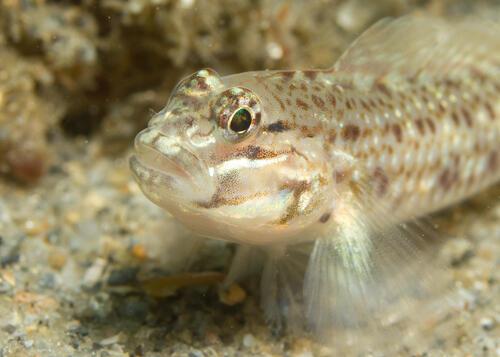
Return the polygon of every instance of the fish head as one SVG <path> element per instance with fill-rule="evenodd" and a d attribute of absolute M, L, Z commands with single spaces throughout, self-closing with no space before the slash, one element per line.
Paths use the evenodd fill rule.
<path fill-rule="evenodd" d="M 322 145 L 313 141 L 302 140 L 289 130 L 276 130 L 277 115 L 275 106 L 265 89 L 254 77 L 221 77 L 213 70 L 206 69 L 197 72 L 181 81 L 174 90 L 166 107 L 149 121 L 148 127 L 135 137 L 135 153 L 130 160 L 130 167 L 141 189 L 147 197 L 200 235 L 241 243 L 266 244 L 289 240 L 303 234 L 320 220 L 329 201 L 326 187 L 330 184 L 328 168 L 322 157 Z"/>

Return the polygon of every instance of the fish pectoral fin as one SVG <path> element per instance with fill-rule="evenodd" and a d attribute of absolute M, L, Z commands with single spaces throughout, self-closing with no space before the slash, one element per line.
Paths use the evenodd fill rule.
<path fill-rule="evenodd" d="M 422 346 L 431 324 L 440 320 L 446 310 L 448 314 L 453 300 L 450 275 L 441 260 L 437 257 L 439 240 L 435 231 L 421 221 L 384 227 L 382 217 L 367 218 L 360 214 L 354 214 L 350 217 L 343 217 L 343 223 L 329 234 L 319 238 L 315 243 L 305 275 L 304 290 L 304 311 L 311 331 L 323 341 L 337 348 L 347 348 L 351 353 L 358 348 L 360 352 L 373 351 L 387 352 L 393 348 Z"/>

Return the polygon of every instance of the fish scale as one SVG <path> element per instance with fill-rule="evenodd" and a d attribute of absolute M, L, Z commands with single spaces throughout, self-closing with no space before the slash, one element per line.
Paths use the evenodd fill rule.
<path fill-rule="evenodd" d="M 379 350 L 385 352 L 397 346 L 410 346 L 436 318 L 433 305 L 449 306 L 453 285 L 436 256 L 442 236 L 421 217 L 467 198 L 500 181 L 500 25 L 484 19 L 445 20 L 431 17 L 410 16 L 380 21 L 361 35 L 329 70 L 255 71 L 222 77 L 208 68 L 183 79 L 172 93 L 167 106 L 152 118 L 147 128 L 137 135 L 130 167 L 143 193 L 200 236 L 240 243 L 223 287 L 245 278 L 262 261 L 261 299 L 266 318 L 275 326 L 301 327 L 333 346 L 345 347 L 350 354 Z"/>

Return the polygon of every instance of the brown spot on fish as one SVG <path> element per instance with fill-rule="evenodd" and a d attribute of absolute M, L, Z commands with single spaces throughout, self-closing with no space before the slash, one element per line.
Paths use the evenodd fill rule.
<path fill-rule="evenodd" d="M 488 158 L 487 165 L 487 170 L 493 173 L 494 172 L 498 169 L 500 165 L 498 152 L 499 151 L 495 150 L 491 152 Z"/>
<path fill-rule="evenodd" d="M 300 85 L 300 89 L 304 92 L 308 92 L 308 89 L 306 83 L 302 82 Z"/>
<path fill-rule="evenodd" d="M 333 129 L 329 131 L 327 139 L 328 139 L 328 143 L 329 141 L 332 145 L 335 141 L 337 136 L 337 134 L 336 130 Z"/>
<path fill-rule="evenodd" d="M 438 105 L 438 115 L 443 115 L 446 111 L 446 109 L 443 102 L 441 100 Z"/>
<path fill-rule="evenodd" d="M 319 97 L 313 94 L 311 98 L 313 102 L 319 109 L 323 109 L 325 105 L 325 102 Z"/>
<path fill-rule="evenodd" d="M 373 111 L 370 109 L 372 109 L 368 104 L 366 101 L 362 100 L 361 99 L 361 103 L 362 107 L 368 112 L 369 112 Z"/>
<path fill-rule="evenodd" d="M 444 191 L 448 191 L 451 187 L 458 179 L 458 173 L 456 172 L 452 172 L 449 168 L 445 168 L 439 176 L 438 181 L 440 185 Z"/>
<path fill-rule="evenodd" d="M 342 136 L 344 140 L 350 140 L 355 141 L 359 138 L 360 134 L 360 129 L 358 126 L 351 124 L 344 126 L 342 133 Z"/>
<path fill-rule="evenodd" d="M 297 98 L 296 101 L 297 106 L 302 109 L 304 110 L 308 110 L 309 109 L 309 105 L 299 98 Z"/>
<path fill-rule="evenodd" d="M 418 130 L 421 135 L 424 135 L 425 133 L 424 123 L 422 119 L 417 119 L 415 122 L 416 125 Z"/>
<path fill-rule="evenodd" d="M 286 131 L 290 129 L 290 125 L 286 121 L 280 120 L 279 121 L 272 123 L 268 125 L 266 131 L 275 133 L 278 132 L 282 132 Z"/>
<path fill-rule="evenodd" d="M 309 79 L 312 80 L 316 79 L 318 72 L 313 70 L 305 70 L 307 71 L 303 71 L 304 76 Z"/>
<path fill-rule="evenodd" d="M 281 99 L 276 94 L 272 93 L 273 97 L 279 105 L 281 109 L 281 111 L 285 111 L 285 106 Z"/>
<path fill-rule="evenodd" d="M 331 105 L 335 108 L 337 104 L 337 101 L 334 95 L 329 94 L 328 97 L 328 99 Z"/>
<path fill-rule="evenodd" d="M 470 113 L 466 108 L 462 108 L 461 112 L 467 126 L 470 128 L 474 125 L 473 124 L 472 118 Z"/>
<path fill-rule="evenodd" d="M 382 196 L 386 194 L 387 192 L 388 187 L 389 183 L 389 180 L 385 172 L 381 167 L 377 167 L 374 172 L 373 177 L 373 182 L 375 191 L 378 196 Z"/>
<path fill-rule="evenodd" d="M 426 122 L 428 126 L 429 127 L 431 132 L 434 134 L 436 132 L 436 128 L 435 124 L 433 120 L 429 118 L 426 118 Z"/>
<path fill-rule="evenodd" d="M 389 98 L 392 98 L 392 94 L 388 87 L 385 84 L 381 82 L 377 82 L 375 85 L 375 89 L 379 90 L 382 93 Z"/>
<path fill-rule="evenodd" d="M 285 72 L 280 72 L 282 76 L 282 78 L 286 80 L 290 80 L 294 77 L 295 73 L 295 71 L 283 71 Z"/>
<path fill-rule="evenodd" d="M 402 140 L 402 132 L 401 128 L 399 124 L 393 124 L 392 126 L 392 130 L 397 141 L 397 142 L 401 142 Z"/>
<path fill-rule="evenodd" d="M 460 122 L 457 112 L 453 111 L 451 115 L 452 119 L 455 124 L 455 125 L 459 126 L 460 124 Z"/>
<path fill-rule="evenodd" d="M 353 108 L 353 101 L 349 98 L 348 97 L 346 104 L 347 109 L 352 110 Z"/>
<path fill-rule="evenodd" d="M 237 158 L 245 157 L 252 160 L 266 159 L 276 157 L 284 152 L 276 152 L 254 145 L 250 145 L 234 151 L 227 155 L 224 155 L 220 158 L 218 160 L 222 161 L 230 159 Z"/>
<path fill-rule="evenodd" d="M 342 170 L 336 170 L 333 175 L 333 177 L 336 183 L 339 184 L 343 182 L 344 182 L 348 175 L 348 174 L 346 171 Z"/>
<path fill-rule="evenodd" d="M 487 112 L 491 120 L 495 120 L 495 114 L 494 110 L 492 106 L 489 102 L 486 102 L 484 105 Z"/>
<path fill-rule="evenodd" d="M 321 126 L 302 126 L 300 129 L 303 136 L 310 138 L 311 138 L 317 135 L 321 130 Z"/>
<path fill-rule="evenodd" d="M 320 217 L 319 222 L 321 223 L 325 223 L 330 219 L 331 215 L 332 214 L 328 212 L 326 213 L 325 213 Z"/>
<path fill-rule="evenodd" d="M 249 145 L 243 152 L 244 156 L 248 158 L 253 160 L 264 159 L 275 157 L 279 155 L 278 153 L 253 145 Z"/>

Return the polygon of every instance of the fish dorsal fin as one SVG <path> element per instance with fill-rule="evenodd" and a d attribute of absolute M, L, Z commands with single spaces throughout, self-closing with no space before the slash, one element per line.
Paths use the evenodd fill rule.
<path fill-rule="evenodd" d="M 396 19 L 384 19 L 378 22 L 361 35 L 344 53 L 332 68 L 333 72 L 340 76 L 358 76 L 370 81 L 388 78 L 395 79 L 402 78 L 426 78 L 445 75 L 452 78 L 457 75 L 464 75 L 464 71 L 472 70 L 486 75 L 500 75 L 500 25 L 490 20 L 475 18 L 467 18 L 459 20 L 445 20 L 439 18 L 410 15 Z"/>

